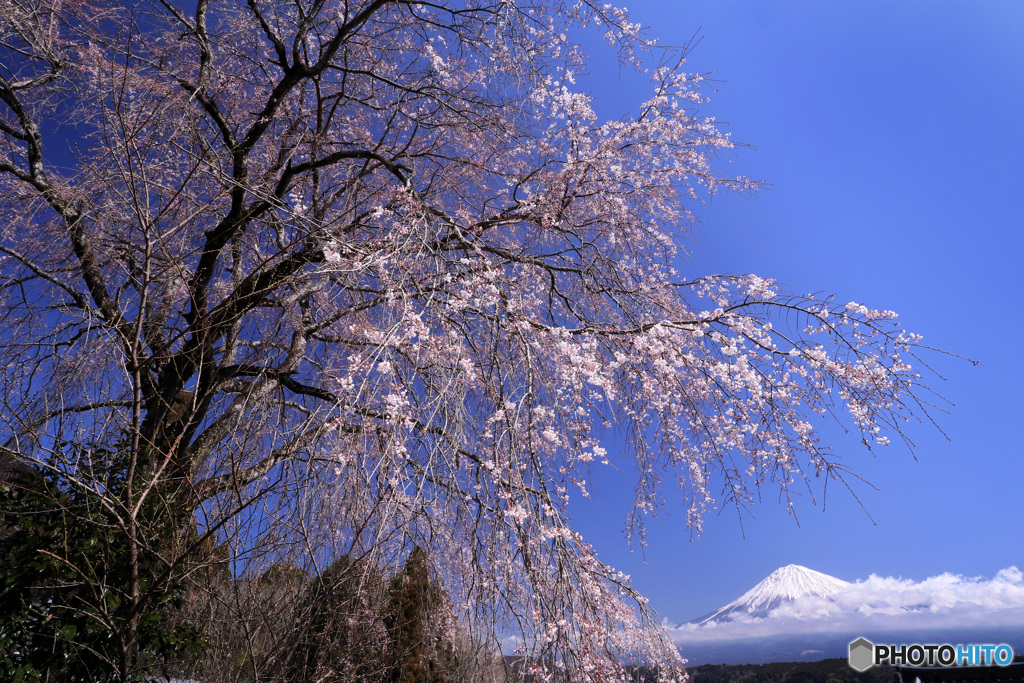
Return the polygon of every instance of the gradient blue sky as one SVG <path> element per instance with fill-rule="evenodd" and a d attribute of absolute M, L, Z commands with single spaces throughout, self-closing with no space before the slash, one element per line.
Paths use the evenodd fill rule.
<path fill-rule="evenodd" d="M 747 271 L 776 279 L 795 292 L 835 292 L 840 299 L 899 311 L 903 325 L 937 347 L 980 361 L 978 366 L 942 355 L 930 358 L 946 380 L 933 382 L 956 406 L 939 420 L 950 440 L 929 425 L 910 425 L 917 458 L 898 444 L 871 455 L 843 433 L 830 434 L 837 452 L 878 490 L 862 484 L 854 487 L 871 519 L 847 492 L 831 486 L 825 505 L 798 504 L 799 527 L 770 493 L 741 528 L 733 509 L 707 521 L 704 538 L 691 540 L 680 513 L 652 524 L 646 559 L 627 550 L 622 531 L 629 489 L 627 478 L 607 473 L 593 483 L 593 500 L 575 507 L 580 527 L 606 561 L 629 574 L 663 617 L 675 623 L 701 615 L 734 599 L 779 566 L 796 563 L 851 581 L 874 574 L 920 580 L 945 572 L 989 578 L 1008 566 L 1024 567 L 1024 405 L 1022 379 L 1024 213 L 1024 2 L 881 1 L 635 0 L 627 4 L 633 16 L 666 44 L 684 44 L 695 34 L 703 38 L 687 59 L 690 72 L 713 73 L 718 91 L 703 111 L 721 121 L 736 141 L 754 146 L 722 160 L 740 174 L 765 179 L 771 186 L 752 197 L 720 195 L 700 211 L 702 241 L 684 275 Z M 647 97 L 646 81 L 619 73 L 606 55 L 593 62 L 592 77 L 579 82 L 597 97 L 601 114 L 613 117 Z"/>

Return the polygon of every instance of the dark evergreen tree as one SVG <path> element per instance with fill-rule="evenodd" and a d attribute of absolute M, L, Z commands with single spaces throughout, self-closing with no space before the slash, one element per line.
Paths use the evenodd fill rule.
<path fill-rule="evenodd" d="M 387 617 L 393 660 L 390 675 L 391 683 L 439 683 L 455 680 L 456 660 L 450 631 L 454 624 L 448 599 L 443 589 L 432 580 L 427 555 L 420 547 L 415 547 L 409 555 L 403 568 L 390 582 L 390 611 Z"/>
<path fill-rule="evenodd" d="M 310 583 L 303 605 L 297 612 L 294 647 L 288 658 L 286 679 L 297 683 L 310 680 L 322 681 L 381 680 L 388 671 L 388 635 L 383 622 L 383 612 L 385 608 L 385 580 L 379 568 L 346 555 L 339 558 Z"/>
<path fill-rule="evenodd" d="M 0 488 L 0 679 L 14 681 L 119 681 L 159 669 L 183 653 L 200 648 L 202 640 L 199 630 L 176 617 L 185 597 L 185 566 L 173 563 L 177 545 L 198 542 L 194 526 L 155 491 L 133 516 L 134 533 L 130 534 L 126 522 L 131 501 L 123 452 L 67 445 L 66 461 L 92 468 L 93 480 L 103 482 L 105 506 L 97 503 L 100 498 L 58 470 L 12 472 Z M 136 663 L 128 675 L 119 664 L 127 658 Z M 133 640 L 123 638 L 131 621 Z"/>

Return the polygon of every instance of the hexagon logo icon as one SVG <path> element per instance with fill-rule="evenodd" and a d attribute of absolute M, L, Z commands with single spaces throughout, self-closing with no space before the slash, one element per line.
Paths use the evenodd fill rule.
<path fill-rule="evenodd" d="M 865 638 L 861 637 L 849 644 L 849 649 L 848 662 L 850 667 L 858 672 L 863 672 L 870 668 L 874 665 L 874 647 L 872 643 Z"/>

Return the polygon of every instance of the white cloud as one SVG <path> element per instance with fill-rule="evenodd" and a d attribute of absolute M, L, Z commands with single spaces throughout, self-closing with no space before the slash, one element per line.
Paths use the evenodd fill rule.
<path fill-rule="evenodd" d="M 525 642 L 521 637 L 514 635 L 508 635 L 501 639 L 500 643 L 501 651 L 505 654 L 516 654 Z"/>
<path fill-rule="evenodd" d="M 872 575 L 867 579 L 852 584 L 831 599 L 809 596 L 781 606 L 763 618 L 738 617 L 728 622 L 704 625 L 686 624 L 668 627 L 673 638 L 682 644 L 810 633 L 959 629 L 978 627 L 1024 626 L 1024 574 L 1016 566 L 999 571 L 993 578 L 969 577 L 946 573 L 920 581 Z"/>

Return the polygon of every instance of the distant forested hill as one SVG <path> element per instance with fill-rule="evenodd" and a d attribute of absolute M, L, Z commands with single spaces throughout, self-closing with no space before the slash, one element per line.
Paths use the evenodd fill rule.
<path fill-rule="evenodd" d="M 859 674 L 850 668 L 846 659 L 835 658 L 814 662 L 793 662 L 737 665 L 709 664 L 687 668 L 693 683 L 888 683 L 893 681 L 893 669 L 889 667 L 875 667 L 866 672 Z"/>

